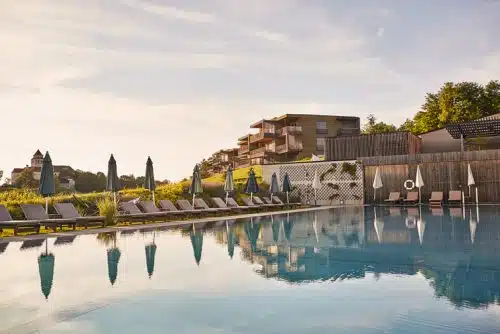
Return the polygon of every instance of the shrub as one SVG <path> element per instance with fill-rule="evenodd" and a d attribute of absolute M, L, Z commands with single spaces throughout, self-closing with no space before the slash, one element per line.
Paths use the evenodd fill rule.
<path fill-rule="evenodd" d="M 104 224 L 105 222 L 105 226 L 115 225 L 116 223 L 115 217 L 116 217 L 117 212 L 117 208 L 115 203 L 111 198 L 107 197 L 98 201 L 97 206 L 99 210 L 100 215 L 105 217 Z"/>

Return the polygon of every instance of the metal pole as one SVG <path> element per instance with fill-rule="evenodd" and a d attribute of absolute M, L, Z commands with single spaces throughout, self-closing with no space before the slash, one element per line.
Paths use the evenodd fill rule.
<path fill-rule="evenodd" d="M 463 134 L 460 135 L 461 145 L 461 152 L 464 152 L 464 139 Z"/>
<path fill-rule="evenodd" d="M 46 205 L 45 210 L 46 208 L 46 213 L 48 216 L 48 205 L 49 199 L 50 198 L 46 197 Z"/>
<path fill-rule="evenodd" d="M 478 189 L 477 184 L 475 189 L 476 199 L 476 204 L 479 204 L 478 195 Z"/>

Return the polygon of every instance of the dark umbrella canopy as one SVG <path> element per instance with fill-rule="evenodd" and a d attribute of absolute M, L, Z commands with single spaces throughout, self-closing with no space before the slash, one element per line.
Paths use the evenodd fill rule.
<path fill-rule="evenodd" d="M 203 234 L 201 230 L 196 230 L 198 231 L 191 231 L 191 235 L 190 236 L 194 254 L 195 260 L 198 266 L 201 260 L 203 243 Z"/>
<path fill-rule="evenodd" d="M 276 243 L 278 243 L 279 239 L 280 227 L 280 223 L 278 222 L 272 222 L 271 225 L 272 223 L 273 240 Z"/>
<path fill-rule="evenodd" d="M 236 236 L 232 228 L 228 230 L 227 235 L 228 250 L 228 254 L 230 257 L 232 259 L 234 255 L 234 251 L 236 242 Z"/>
<path fill-rule="evenodd" d="M 258 193 L 259 191 L 259 186 L 258 186 L 254 170 L 251 168 L 248 175 L 248 178 L 245 185 L 244 191 L 248 194 Z"/>
<path fill-rule="evenodd" d="M 106 188 L 107 190 L 112 192 L 116 192 L 120 190 L 120 183 L 117 170 L 117 164 L 115 159 L 113 155 L 111 155 L 108 164 L 107 182 L 107 186 Z"/>
<path fill-rule="evenodd" d="M 289 241 L 291 240 L 291 237 L 294 224 L 292 220 L 287 219 L 287 220 L 284 224 L 284 230 L 286 239 Z"/>
<path fill-rule="evenodd" d="M 189 194 L 190 194 L 194 196 L 203 192 L 200 169 L 198 163 L 194 168 L 191 183 L 189 190 Z"/>
<path fill-rule="evenodd" d="M 54 171 L 51 158 L 48 152 L 44 155 L 43 164 L 41 169 L 40 180 L 39 192 L 42 196 L 46 197 L 54 194 L 55 190 Z"/>
<path fill-rule="evenodd" d="M 45 253 L 39 256 L 38 260 L 40 280 L 41 282 L 41 288 L 42 292 L 47 300 L 49 295 L 50 295 L 53 282 L 54 270 L 55 259 L 54 255 Z"/>
<path fill-rule="evenodd" d="M 156 189 L 156 185 L 155 181 L 153 163 L 150 157 L 148 157 L 146 165 L 145 179 L 144 188 L 149 189 L 147 190 L 153 191 Z"/>
<path fill-rule="evenodd" d="M 226 175 L 224 187 L 224 191 L 227 193 L 233 192 L 234 190 L 234 185 L 233 170 L 231 166 L 229 166 L 227 170 Z"/>
<path fill-rule="evenodd" d="M 155 255 L 157 247 L 156 244 L 151 244 L 146 246 L 145 247 L 146 261 L 147 267 L 147 271 L 150 279 L 153 274 L 154 270 L 155 259 Z"/>
<path fill-rule="evenodd" d="M 108 274 L 109 280 L 112 285 L 116 282 L 118 271 L 118 264 L 120 259 L 121 253 L 119 249 L 117 248 L 112 248 L 107 251 L 108 269 Z"/>
<path fill-rule="evenodd" d="M 246 223 L 244 229 L 248 239 L 251 245 L 252 251 L 252 252 L 256 252 L 257 248 L 257 242 L 260 231 L 261 225 L 257 223 L 256 224 L 250 223 Z"/>
<path fill-rule="evenodd" d="M 285 173 L 283 180 L 282 189 L 283 192 L 290 192 L 292 191 L 292 187 L 288 173 Z"/>
<path fill-rule="evenodd" d="M 270 188 L 269 191 L 271 194 L 275 194 L 279 192 L 279 187 L 276 173 L 274 172 L 272 175 Z"/>

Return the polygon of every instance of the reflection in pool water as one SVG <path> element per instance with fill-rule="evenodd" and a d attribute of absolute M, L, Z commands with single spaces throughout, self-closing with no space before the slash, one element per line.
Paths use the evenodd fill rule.
<path fill-rule="evenodd" d="M 60 236 L 46 240 L 27 240 L 23 243 L 0 241 L 0 257 L 2 298 L 0 304 L 0 330 L 23 333 L 39 330 L 44 333 L 161 333 L 168 331 L 179 333 L 193 333 L 221 331 L 231 333 L 302 333 L 306 331 L 370 333 L 388 332 L 409 333 L 434 332 L 500 332 L 500 324 L 496 319 L 500 293 L 500 226 L 497 221 L 500 212 L 497 207 L 443 209 L 349 208 L 257 217 L 243 221 L 224 221 L 204 226 L 187 225 L 181 228 L 133 230 L 95 235 Z"/>

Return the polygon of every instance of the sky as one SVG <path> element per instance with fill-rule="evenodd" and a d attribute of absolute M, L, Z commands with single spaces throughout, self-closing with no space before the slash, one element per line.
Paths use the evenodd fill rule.
<path fill-rule="evenodd" d="M 119 174 L 143 175 L 148 154 L 154 160 L 156 179 L 177 180 L 189 175 L 195 163 L 221 148 L 236 147 L 236 139 L 249 131 L 249 125 L 258 120 L 288 113 L 303 113 L 358 116 L 363 118 L 372 113 L 381 121 L 399 124 L 416 113 L 423 102 L 426 92 L 436 91 L 446 81 L 476 81 L 481 83 L 500 78 L 500 2 L 496 0 L 423 0 L 419 1 L 277 0 L 3 0 L 0 21 L 0 107 L 2 154 L 0 166 L 8 177 L 12 168 L 26 166 L 35 150 L 50 151 L 54 164 L 65 164 L 82 170 L 105 171 L 110 153 L 116 156 Z"/>

